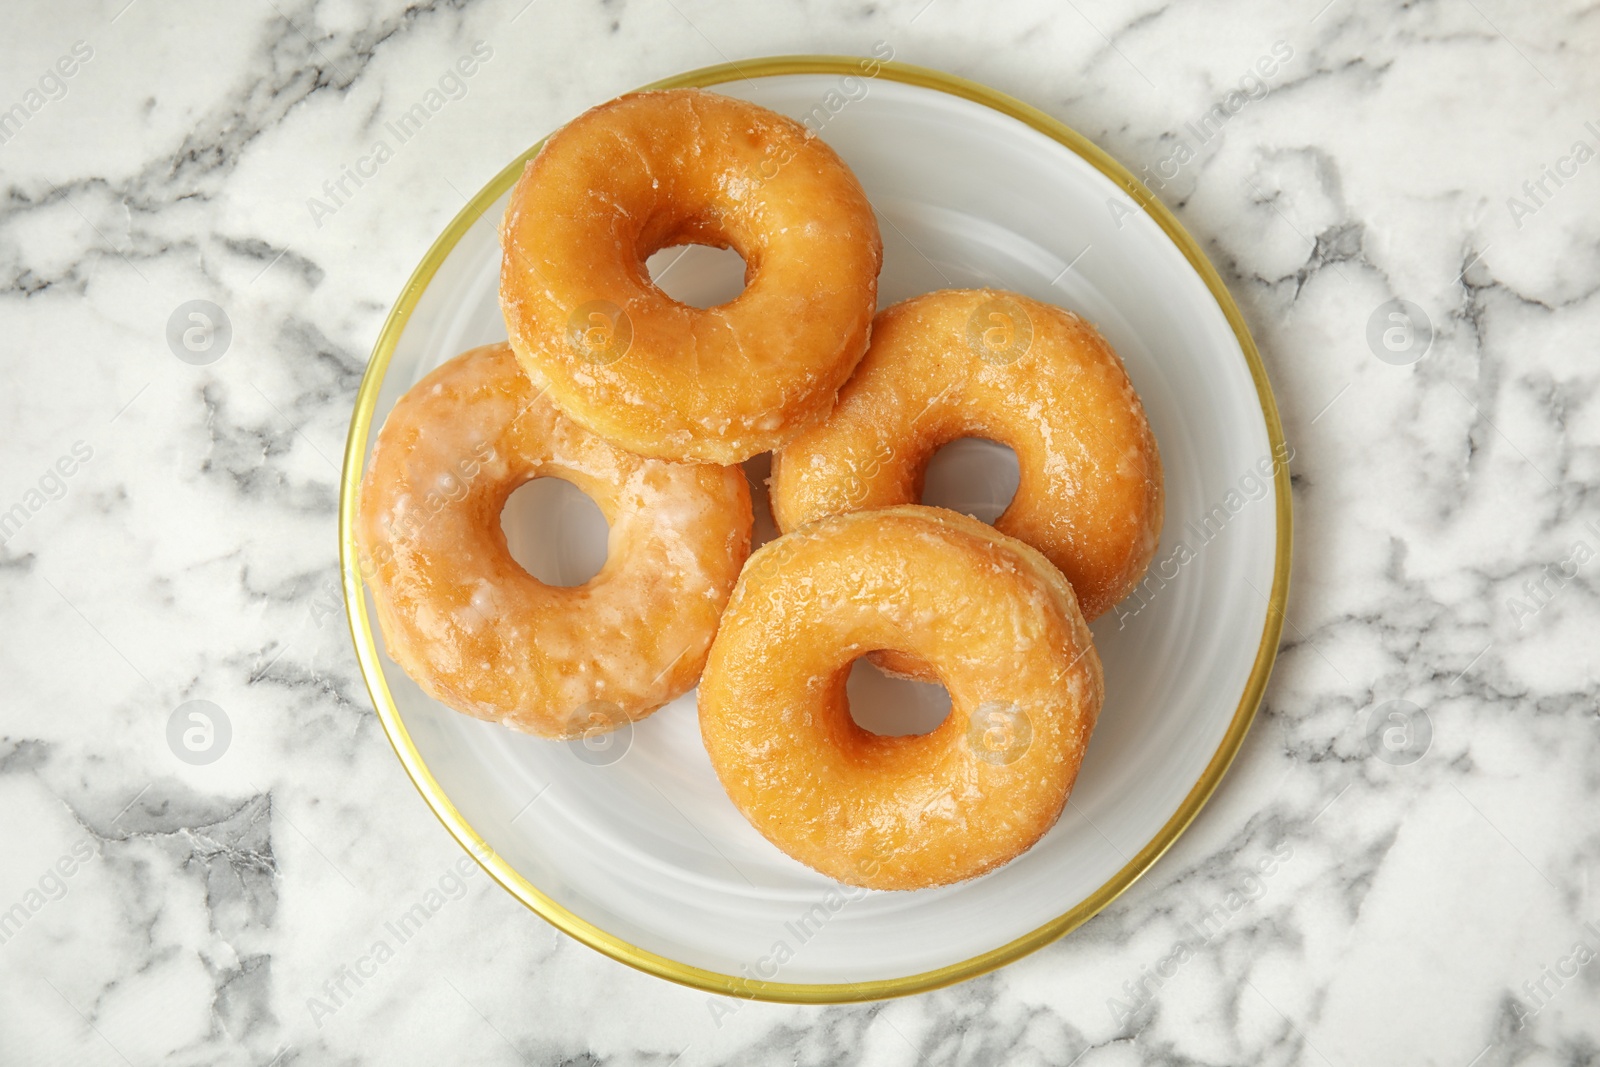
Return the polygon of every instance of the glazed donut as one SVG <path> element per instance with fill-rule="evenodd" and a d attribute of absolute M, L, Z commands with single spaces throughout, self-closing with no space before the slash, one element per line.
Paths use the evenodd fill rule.
<path fill-rule="evenodd" d="M 1092 326 L 1069 311 L 994 289 L 933 292 L 892 305 L 877 316 L 868 353 L 840 395 L 837 407 L 827 421 L 798 435 L 773 458 L 771 497 L 776 524 L 785 531 L 832 513 L 919 501 L 926 463 L 937 449 L 956 438 L 981 437 L 1012 447 L 1019 461 L 1020 481 L 1013 500 L 993 526 L 1039 550 L 1068 577 L 1085 618 L 1097 618 L 1134 589 L 1143 576 L 1157 546 L 1163 518 L 1163 477 L 1157 446 L 1140 403 L 1116 354 Z"/>
<path fill-rule="evenodd" d="M 1104 697 L 1101 664 L 1069 584 L 1040 553 L 976 520 L 941 508 L 902 506 L 833 516 L 771 541 L 752 556 L 733 592 L 701 680 L 698 699 L 702 737 L 714 768 L 733 803 L 763 835 L 788 855 L 840 882 L 875 889 L 913 889 L 954 883 L 992 870 L 1030 847 L 1059 819 Z M 849 710 L 845 684 L 853 660 L 875 649 L 896 649 L 925 665 L 950 693 L 952 711 L 941 725 L 922 736 L 879 736 L 856 725 Z"/>
<path fill-rule="evenodd" d="M 694 686 L 738 571 L 748 555 L 752 516 L 747 484 L 739 469 L 656 461 L 622 451 L 571 422 L 529 384 L 509 347 L 501 343 L 464 352 L 423 378 L 395 405 L 378 436 L 360 491 L 356 532 L 363 570 L 390 655 L 427 693 L 458 711 L 545 737 L 572 739 L 641 718 Z M 579 587 L 552 587 L 537 581 L 511 558 L 499 518 L 506 501 L 516 487 L 542 475 L 566 479 L 594 500 L 610 524 L 607 561 L 595 577 Z"/>
<path fill-rule="evenodd" d="M 829 412 L 839 388 L 864 353 L 875 303 L 882 246 L 874 214 L 856 178 L 834 152 L 800 123 L 746 102 L 696 89 L 635 93 L 590 110 L 550 137 L 516 183 L 504 218 L 501 302 L 510 340 L 530 377 L 576 422 L 631 451 L 658 458 L 732 464 L 776 447 Z M 682 243 L 734 248 L 746 262 L 745 291 L 727 304 L 701 310 L 676 301 L 655 286 L 644 263 L 653 252 Z"/>

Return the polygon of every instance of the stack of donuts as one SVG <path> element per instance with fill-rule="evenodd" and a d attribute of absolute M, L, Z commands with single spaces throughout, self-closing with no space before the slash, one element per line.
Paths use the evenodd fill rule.
<path fill-rule="evenodd" d="M 357 535 L 388 654 L 428 693 L 457 711 L 548 738 L 568 740 L 641 719 L 697 685 L 701 737 L 732 803 L 779 849 L 833 879 L 871 889 L 913 889 L 964 881 L 1000 866 L 1032 846 L 1061 815 L 1103 700 L 1103 675 L 1087 624 L 1136 587 L 1157 546 L 1164 500 L 1157 446 L 1119 358 L 1093 327 L 1072 312 L 1001 290 L 934 291 L 875 312 L 883 247 L 871 204 L 844 161 L 800 123 L 746 102 L 696 89 L 635 93 L 589 111 L 549 138 L 517 182 L 502 224 L 501 304 L 510 341 L 461 353 L 422 379 L 395 405 L 378 437 L 361 487 Z M 592 497 L 609 523 L 608 558 L 597 575 L 575 588 L 544 585 L 512 560 L 500 520 L 508 496 L 524 482 L 553 475 Z M 926 462 L 945 443 L 971 436 L 1014 449 L 1021 477 L 1013 502 L 993 525 L 919 502 Z M 865 655 L 892 674 L 943 684 L 952 708 L 940 726 L 921 736 L 878 736 L 854 722 L 845 693 L 851 663 Z M 734 249 L 746 263 L 744 291 L 724 305 L 700 309 L 673 300 L 653 283 L 645 262 L 656 250 L 688 243 Z M 770 506 L 780 535 L 751 554 L 752 498 L 740 463 L 771 451 Z"/>

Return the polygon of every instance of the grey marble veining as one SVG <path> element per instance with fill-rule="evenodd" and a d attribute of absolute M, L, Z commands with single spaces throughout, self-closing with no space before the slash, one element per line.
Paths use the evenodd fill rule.
<path fill-rule="evenodd" d="M 1494 0 L 1022 4 L 512 0 L 249 0 L 235 5 L 75 0 L 11 5 L 0 51 L 0 678 L 0 1063 L 807 1065 L 1433 1064 L 1448 1067 L 1600 1063 L 1600 736 L 1595 639 L 1600 633 L 1600 6 Z M 590 104 L 687 67 L 782 52 L 869 53 L 882 40 L 901 58 L 993 84 L 1069 122 L 1140 173 L 1200 240 L 1243 307 L 1271 373 L 1292 447 L 1297 531 L 1291 602 L 1278 669 L 1237 765 L 1193 827 L 1139 884 L 1072 936 L 1000 972 L 945 990 L 887 1003 L 821 1009 L 726 1002 L 635 973 L 556 933 L 470 867 L 406 780 L 371 711 L 336 598 L 337 466 L 355 390 L 382 318 L 413 264 L 467 196 L 531 142 Z M 191 300 L 220 307 L 232 331 L 226 352 L 178 351 L 168 321 Z M 230 732 L 224 759 L 178 759 L 191 700 L 220 707 Z M 400 121 L 466 55 L 474 68 L 421 126 Z M 429 919 L 397 936 L 389 927 L 425 899 Z M 1413 333 L 1388 334 L 1393 300 L 1405 300 Z M 357 980 L 352 969 L 381 940 L 392 950 Z"/>

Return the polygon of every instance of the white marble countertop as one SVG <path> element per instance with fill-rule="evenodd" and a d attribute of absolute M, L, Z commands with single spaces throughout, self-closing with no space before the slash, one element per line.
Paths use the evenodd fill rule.
<path fill-rule="evenodd" d="M 0 813 L 0 1062 L 7 1064 L 1062 1064 L 1542 1065 L 1600 1063 L 1600 723 L 1596 700 L 1600 529 L 1600 7 L 1574 2 L 1348 0 L 980 4 L 957 0 L 714 4 L 701 0 L 254 0 L 212 5 L 165 0 L 10 4 L 0 58 L 0 485 Z M 335 605 L 337 468 L 356 386 L 384 313 L 425 248 L 469 194 L 538 137 L 586 107 L 656 77 L 729 59 L 799 52 L 868 53 L 885 40 L 898 58 L 975 78 L 1044 108 L 1146 175 L 1216 261 L 1261 344 L 1295 452 L 1296 551 L 1286 641 L 1262 711 L 1235 767 L 1191 830 L 1135 888 L 1070 937 L 988 977 L 903 1001 L 829 1008 L 748 1004 L 726 1015 L 711 997 L 634 972 L 559 934 L 478 873 L 449 908 L 329 1017 L 309 1009 L 341 962 L 327 945 L 418 896 L 461 854 L 408 782 L 378 726 Z M 448 109 L 335 203 L 325 189 L 479 40 L 493 50 Z M 187 700 L 212 701 L 232 725 L 224 759 L 191 766 L 168 747 L 168 719 Z M 1372 759 L 1365 739 L 1375 708 L 1409 700 L 1431 733 L 1409 761 Z M 192 366 L 167 339 L 195 299 L 224 308 L 232 335 L 219 360 Z M 1203 144 L 1188 126 L 1277 48 L 1270 87 Z M 1434 335 L 1420 360 L 1383 350 L 1381 305 L 1398 297 L 1421 309 Z M 1231 920 L 1170 978 L 1154 975 L 1188 921 L 1222 902 Z M 1248 876 L 1263 847 L 1293 854 L 1265 884 Z"/>

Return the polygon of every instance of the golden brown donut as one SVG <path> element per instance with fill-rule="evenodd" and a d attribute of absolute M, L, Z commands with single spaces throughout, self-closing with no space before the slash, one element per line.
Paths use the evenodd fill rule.
<path fill-rule="evenodd" d="M 787 854 L 840 882 L 877 889 L 910 889 L 948 884 L 981 875 L 1027 850 L 1057 821 L 1073 785 L 1103 698 L 1102 668 L 1072 590 L 1057 569 L 1035 550 L 973 519 L 941 508 L 902 506 L 833 516 L 771 541 L 752 556 L 729 602 L 699 686 L 700 731 L 714 767 L 731 800 L 761 833 Z M 845 685 L 852 661 L 876 649 L 895 649 L 926 665 L 950 693 L 952 709 L 943 724 L 922 736 L 879 736 L 854 724 Z"/>
<path fill-rule="evenodd" d="M 574 420 L 632 452 L 661 458 L 731 464 L 776 447 L 825 415 L 864 351 L 875 304 L 882 246 L 875 217 L 857 180 L 835 153 L 800 123 L 746 102 L 696 89 L 635 93 L 592 109 L 550 137 L 514 188 L 502 228 L 501 301 L 510 339 L 531 378 Z M 644 262 L 655 251 L 681 243 L 733 248 L 746 260 L 746 289 L 730 303 L 702 310 L 672 300 L 653 283 Z"/>
<path fill-rule="evenodd" d="M 1096 618 L 1129 593 L 1141 579 L 1156 549 L 1163 518 L 1163 478 L 1157 446 L 1139 401 L 1116 354 L 1092 326 L 1073 313 L 1014 294 L 988 289 L 928 293 L 888 307 L 875 319 L 870 348 L 827 420 L 796 437 L 773 458 L 771 497 L 776 523 L 784 531 L 829 514 L 919 501 L 926 464 L 936 450 L 958 437 L 982 437 L 1008 446 L 1017 454 L 1021 478 L 1013 499 L 994 527 L 1038 549 L 1068 577 L 1085 617 Z"/>
<path fill-rule="evenodd" d="M 427 693 L 460 712 L 550 738 L 583 736 L 641 718 L 695 685 L 735 578 L 749 551 L 751 508 L 747 484 L 739 469 L 674 463 L 628 454 L 571 422 L 529 384 L 508 345 L 476 348 L 452 359 L 414 385 L 391 411 L 376 441 L 360 491 L 356 529 L 362 567 L 390 655 Z M 543 475 L 565 478 L 594 500 L 610 524 L 607 562 L 592 580 L 574 588 L 540 583 L 512 560 L 500 522 L 505 501 L 516 487 Z"/>

